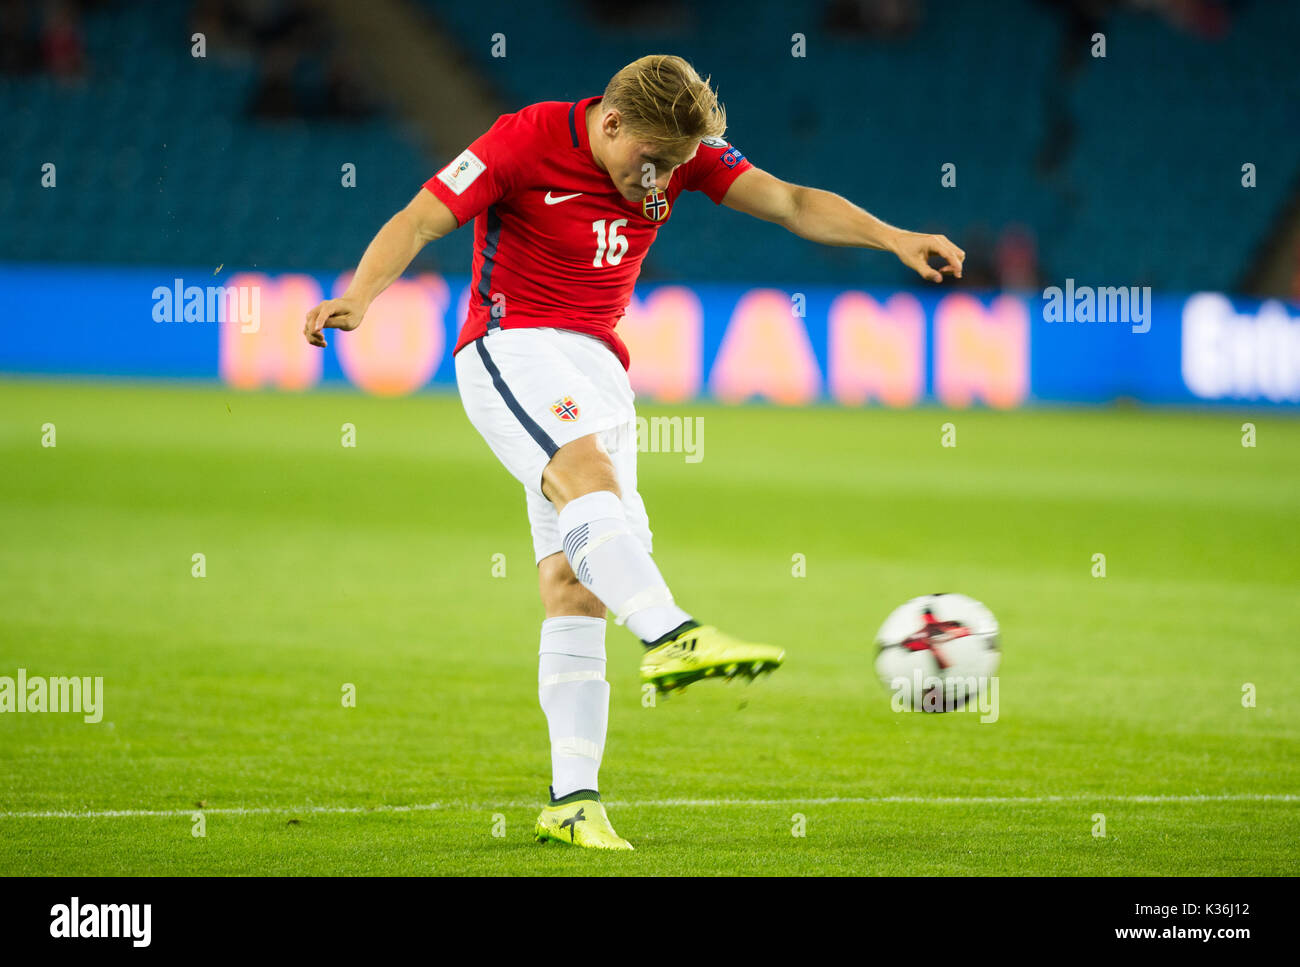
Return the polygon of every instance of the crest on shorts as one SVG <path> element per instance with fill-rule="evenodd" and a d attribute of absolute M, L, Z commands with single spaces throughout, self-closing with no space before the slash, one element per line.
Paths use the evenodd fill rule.
<path fill-rule="evenodd" d="M 579 416 L 579 406 L 570 396 L 566 396 L 552 404 L 551 408 L 553 413 L 562 421 L 569 422 L 576 421 Z"/>
<path fill-rule="evenodd" d="M 666 194 L 657 188 L 653 188 L 643 199 L 643 213 L 645 217 L 654 222 L 661 222 L 665 220 L 668 214 L 670 206 Z"/>

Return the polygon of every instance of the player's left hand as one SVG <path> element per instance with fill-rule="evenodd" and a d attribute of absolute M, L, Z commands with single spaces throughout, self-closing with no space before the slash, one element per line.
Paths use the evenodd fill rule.
<path fill-rule="evenodd" d="M 927 280 L 937 283 L 942 282 L 944 275 L 951 275 L 959 279 L 962 275 L 962 264 L 966 253 L 943 235 L 937 235 L 907 232 L 899 235 L 891 248 L 900 260 Z M 928 263 L 931 256 L 937 256 L 946 262 L 937 270 Z"/>

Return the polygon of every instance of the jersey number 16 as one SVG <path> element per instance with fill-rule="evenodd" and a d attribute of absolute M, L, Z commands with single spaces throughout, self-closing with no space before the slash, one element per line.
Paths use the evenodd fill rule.
<path fill-rule="evenodd" d="M 627 224 L 628 219 L 617 219 L 611 222 L 606 233 L 606 220 L 602 219 L 592 222 L 592 229 L 597 237 L 597 248 L 592 267 L 602 268 L 602 258 L 606 258 L 608 266 L 618 265 L 630 246 L 627 238 L 619 234 L 619 228 Z"/>

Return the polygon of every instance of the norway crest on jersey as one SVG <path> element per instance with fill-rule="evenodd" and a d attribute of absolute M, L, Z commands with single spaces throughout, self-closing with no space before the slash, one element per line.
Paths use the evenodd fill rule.
<path fill-rule="evenodd" d="M 566 396 L 552 404 L 551 408 L 556 417 L 562 421 L 569 422 L 576 421 L 579 417 L 579 406 L 570 396 Z"/>
<path fill-rule="evenodd" d="M 665 193 L 655 187 L 643 198 L 643 213 L 646 218 L 654 222 L 661 222 L 665 220 L 669 212 L 670 204 Z"/>

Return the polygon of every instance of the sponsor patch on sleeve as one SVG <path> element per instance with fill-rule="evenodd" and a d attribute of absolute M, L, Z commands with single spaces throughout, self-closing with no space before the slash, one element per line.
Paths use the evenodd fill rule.
<path fill-rule="evenodd" d="M 720 156 L 721 162 L 729 168 L 734 168 L 740 161 L 744 160 L 744 156 L 736 147 L 732 146 L 725 153 Z"/>
<path fill-rule="evenodd" d="M 452 192 L 459 196 L 486 170 L 486 165 L 472 151 L 467 148 L 437 175 L 438 179 L 444 183 Z"/>

